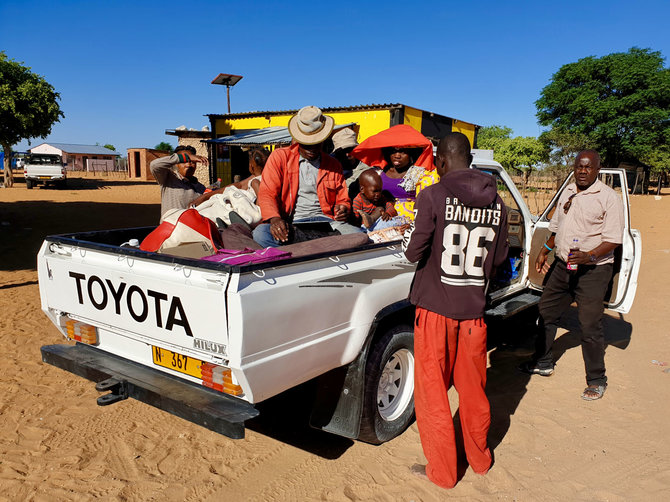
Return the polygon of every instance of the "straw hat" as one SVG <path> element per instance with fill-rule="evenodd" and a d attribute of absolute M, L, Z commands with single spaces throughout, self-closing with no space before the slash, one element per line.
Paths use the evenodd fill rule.
<path fill-rule="evenodd" d="M 355 131 L 347 127 L 342 129 L 335 133 L 332 137 L 333 147 L 334 147 L 333 152 L 334 152 L 340 149 L 351 148 L 358 146 L 358 144 Z"/>
<path fill-rule="evenodd" d="M 289 120 L 288 129 L 290 134 L 297 143 L 305 145 L 314 145 L 324 142 L 330 135 L 334 126 L 334 118 L 324 115 L 319 107 L 311 106 L 306 106 L 299 110 L 298 113 Z"/>

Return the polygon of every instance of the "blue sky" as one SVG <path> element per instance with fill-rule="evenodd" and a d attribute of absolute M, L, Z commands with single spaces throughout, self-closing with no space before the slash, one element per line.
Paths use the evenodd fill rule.
<path fill-rule="evenodd" d="M 110 143 L 123 153 L 130 147 L 152 147 L 164 140 L 176 145 L 176 138 L 163 132 L 182 125 L 198 129 L 208 124 L 207 113 L 227 113 L 225 87 L 209 84 L 221 72 L 245 76 L 231 91 L 231 112 L 294 109 L 310 104 L 324 107 L 397 102 L 482 125 L 500 124 L 511 127 L 516 135 L 537 136 L 541 130 L 536 121 L 534 103 L 559 67 L 584 57 L 626 51 L 633 46 L 661 51 L 666 58 L 670 56 L 670 1 L 490 1 L 468 2 L 440 1 L 330 2 L 210 1 L 62 1 L 0 0 L 0 49 L 45 77 L 60 93 L 64 116 L 45 141 L 87 144 Z M 14 148 L 21 151 L 28 145 L 24 141 Z M 32 139 L 33 147 L 45 140 Z"/>

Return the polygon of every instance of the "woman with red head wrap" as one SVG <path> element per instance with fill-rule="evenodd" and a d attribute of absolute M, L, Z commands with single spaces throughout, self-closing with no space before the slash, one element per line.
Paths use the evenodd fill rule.
<path fill-rule="evenodd" d="M 394 204 L 398 215 L 413 219 L 414 213 L 414 203 L 417 193 L 423 188 L 439 181 L 433 162 L 433 146 L 430 140 L 408 125 L 397 125 L 368 138 L 351 151 L 351 155 L 366 164 L 380 169 L 383 189 L 395 200 Z"/>

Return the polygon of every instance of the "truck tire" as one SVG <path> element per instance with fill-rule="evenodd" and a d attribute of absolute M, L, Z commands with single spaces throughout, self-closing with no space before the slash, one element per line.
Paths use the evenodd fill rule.
<path fill-rule="evenodd" d="M 34 185 L 33 186 L 33 181 L 29 179 L 26 179 L 26 188 L 28 189 L 32 189 Z"/>
<path fill-rule="evenodd" d="M 399 435 L 410 425 L 414 418 L 414 363 L 413 332 L 410 326 L 403 325 L 392 328 L 376 341 L 371 349 L 366 365 L 364 397 L 359 439 L 372 444 L 381 444 Z"/>

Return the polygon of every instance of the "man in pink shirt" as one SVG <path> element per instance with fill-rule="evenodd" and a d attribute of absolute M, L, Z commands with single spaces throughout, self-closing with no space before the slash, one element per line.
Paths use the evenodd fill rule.
<path fill-rule="evenodd" d="M 581 328 L 581 346 L 585 365 L 587 386 L 581 395 L 584 400 L 601 399 L 607 386 L 604 361 L 605 347 L 602 319 L 605 295 L 613 274 L 614 251 L 622 242 L 624 225 L 622 198 L 613 190 L 599 180 L 600 158 L 595 150 L 584 150 L 576 156 L 574 170 L 575 183 L 569 184 L 559 199 L 549 226 L 552 233 L 537 257 L 536 268 L 538 272 L 550 273 L 539 304 L 540 314 L 545 334 L 537 337 L 535 357 L 518 368 L 525 373 L 550 376 L 554 370 L 552 348 L 560 318 L 573 301 L 577 302 L 579 323 Z M 556 259 L 550 268 L 546 257 L 554 248 Z"/>

